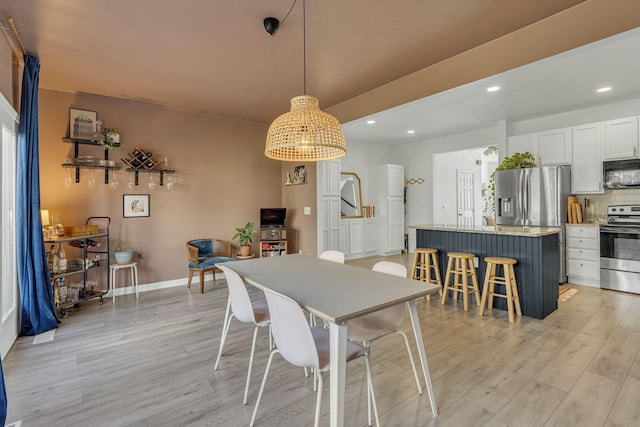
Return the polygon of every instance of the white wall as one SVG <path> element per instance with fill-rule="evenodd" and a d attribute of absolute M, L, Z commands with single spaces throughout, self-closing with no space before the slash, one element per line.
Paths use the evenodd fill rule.
<path fill-rule="evenodd" d="M 471 171 L 474 175 L 474 187 L 473 191 L 474 203 L 474 225 L 482 225 L 481 171 L 482 167 L 479 163 L 482 158 L 484 148 L 434 154 L 433 193 L 433 222 L 439 224 L 457 224 L 457 170 Z"/>
<path fill-rule="evenodd" d="M 368 194 L 368 170 L 370 166 L 381 164 L 392 163 L 389 158 L 392 147 L 369 142 L 351 141 L 347 141 L 347 155 L 340 159 L 341 172 L 354 172 L 360 177 L 362 189 L 362 201 L 363 205 L 370 205 Z"/>

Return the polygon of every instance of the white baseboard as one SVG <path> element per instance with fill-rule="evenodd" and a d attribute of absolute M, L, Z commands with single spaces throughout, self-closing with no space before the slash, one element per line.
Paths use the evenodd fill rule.
<path fill-rule="evenodd" d="M 175 287 L 184 286 L 188 283 L 188 278 L 179 278 L 181 279 L 176 279 L 158 282 L 143 284 L 139 284 L 138 289 L 139 293 L 150 291 Z M 135 287 L 131 285 L 127 279 L 125 287 L 119 284 L 115 290 L 112 289 L 107 295 L 107 297 L 112 296 L 114 291 L 116 296 L 132 294 L 135 294 Z M 198 276 L 194 276 L 192 280 L 192 285 L 199 285 L 200 281 Z M 224 273 L 216 273 L 215 280 L 219 280 L 224 277 Z M 206 277 L 210 277 L 208 274 Z"/>

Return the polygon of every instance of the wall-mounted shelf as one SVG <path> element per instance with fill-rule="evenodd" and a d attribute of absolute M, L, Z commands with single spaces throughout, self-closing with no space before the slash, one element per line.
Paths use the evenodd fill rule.
<path fill-rule="evenodd" d="M 135 174 L 135 185 L 139 185 L 139 173 L 142 172 L 150 174 L 159 174 L 160 178 L 159 182 L 160 186 L 164 186 L 164 174 L 171 174 L 175 173 L 175 170 L 166 168 L 158 167 L 161 163 L 153 158 L 153 153 L 149 150 L 136 147 L 129 153 L 127 158 L 121 158 L 122 162 L 129 167 L 127 168 L 127 172 Z"/>
<path fill-rule="evenodd" d="M 133 173 L 135 177 L 134 181 L 136 186 L 138 185 L 139 181 L 139 173 L 159 174 L 160 178 L 159 183 L 162 187 L 164 184 L 164 175 L 172 174 L 177 171 L 170 169 L 140 169 L 128 168 L 125 170 L 129 173 Z"/>
<path fill-rule="evenodd" d="M 109 163 L 109 150 L 95 141 L 68 138 L 62 137 L 63 142 L 74 144 L 74 160 L 76 161 L 70 164 L 66 163 L 62 164 L 63 168 L 68 169 L 72 168 L 75 169 L 75 182 L 80 183 L 80 169 L 87 169 L 93 170 L 98 169 L 104 169 L 105 176 L 104 183 L 109 184 L 109 170 L 120 170 L 119 166 L 114 166 L 78 163 L 79 153 L 79 145 L 87 145 L 98 146 L 104 148 L 104 159 L 105 163 Z M 112 147 L 119 147 L 121 143 L 114 143 Z"/>

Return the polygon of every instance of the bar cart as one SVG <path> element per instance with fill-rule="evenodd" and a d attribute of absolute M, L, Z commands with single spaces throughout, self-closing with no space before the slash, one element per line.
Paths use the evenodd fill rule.
<path fill-rule="evenodd" d="M 91 300 L 98 299 L 101 305 L 103 301 L 103 296 L 109 292 L 111 285 L 108 270 L 110 263 L 109 229 L 110 223 L 110 217 L 89 217 L 86 221 L 84 226 L 64 227 L 64 235 L 50 236 L 45 236 L 45 247 L 51 246 L 51 254 L 60 253 L 60 248 L 66 245 L 66 250 L 70 255 L 67 259 L 66 269 L 61 269 L 60 265 L 50 266 L 50 278 L 53 288 L 54 302 L 62 318 L 68 315 L 67 310 L 72 307 L 77 307 L 81 302 Z M 101 281 L 106 284 L 106 289 L 100 286 Z M 70 283 L 75 279 L 76 283 Z"/>

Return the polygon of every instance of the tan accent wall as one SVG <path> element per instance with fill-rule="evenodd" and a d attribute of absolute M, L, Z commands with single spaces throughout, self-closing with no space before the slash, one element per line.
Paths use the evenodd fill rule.
<path fill-rule="evenodd" d="M 299 253 L 301 250 L 304 255 L 316 256 L 317 252 L 317 204 L 316 197 L 317 179 L 316 164 L 313 162 L 281 162 L 281 185 L 286 181 L 287 173 L 293 174 L 295 166 L 305 165 L 307 180 L 306 184 L 293 185 L 289 186 L 282 186 L 282 199 L 283 207 L 287 207 L 288 249 L 288 253 Z M 310 215 L 304 215 L 304 207 L 310 207 Z"/>
<path fill-rule="evenodd" d="M 139 265 L 140 284 L 187 277 L 185 242 L 193 238 L 212 237 L 230 240 L 237 226 L 253 221 L 258 225 L 260 207 L 282 206 L 281 165 L 263 156 L 266 125 L 168 109 L 157 106 L 102 97 L 40 90 L 40 162 L 42 207 L 49 210 L 51 215 L 60 214 L 64 225 L 82 225 L 88 216 L 108 216 L 112 218 L 111 234 L 113 243 L 120 239 L 133 241 L 143 257 Z M 70 107 L 96 111 L 104 126 L 116 127 L 120 131 L 122 146 L 109 152 L 109 158 L 118 161 L 135 147 L 148 149 L 161 158 L 168 157 L 170 167 L 177 171 L 175 189 L 169 192 L 164 186 L 152 191 L 148 189 L 148 174 L 140 174 L 140 185 L 130 191 L 126 172 L 119 172 L 120 187 L 114 189 L 104 183 L 104 171 L 95 171 L 96 186 L 92 191 L 88 187 L 89 172 L 82 170 L 80 182 L 67 191 L 64 185 L 65 171 L 61 166 L 66 157 L 73 158 L 73 145 L 61 141 L 68 133 Z M 123 194 L 150 194 L 150 218 L 123 218 Z M 94 155 L 99 160 L 105 153 L 100 147 L 80 146 L 80 155 Z M 258 249 L 257 238 L 254 242 L 254 254 Z"/>
<path fill-rule="evenodd" d="M 640 0 L 588 0 L 557 14 L 450 58 L 326 109 L 327 112 L 335 116 L 344 123 L 438 93 L 512 69 L 640 26 Z"/>

